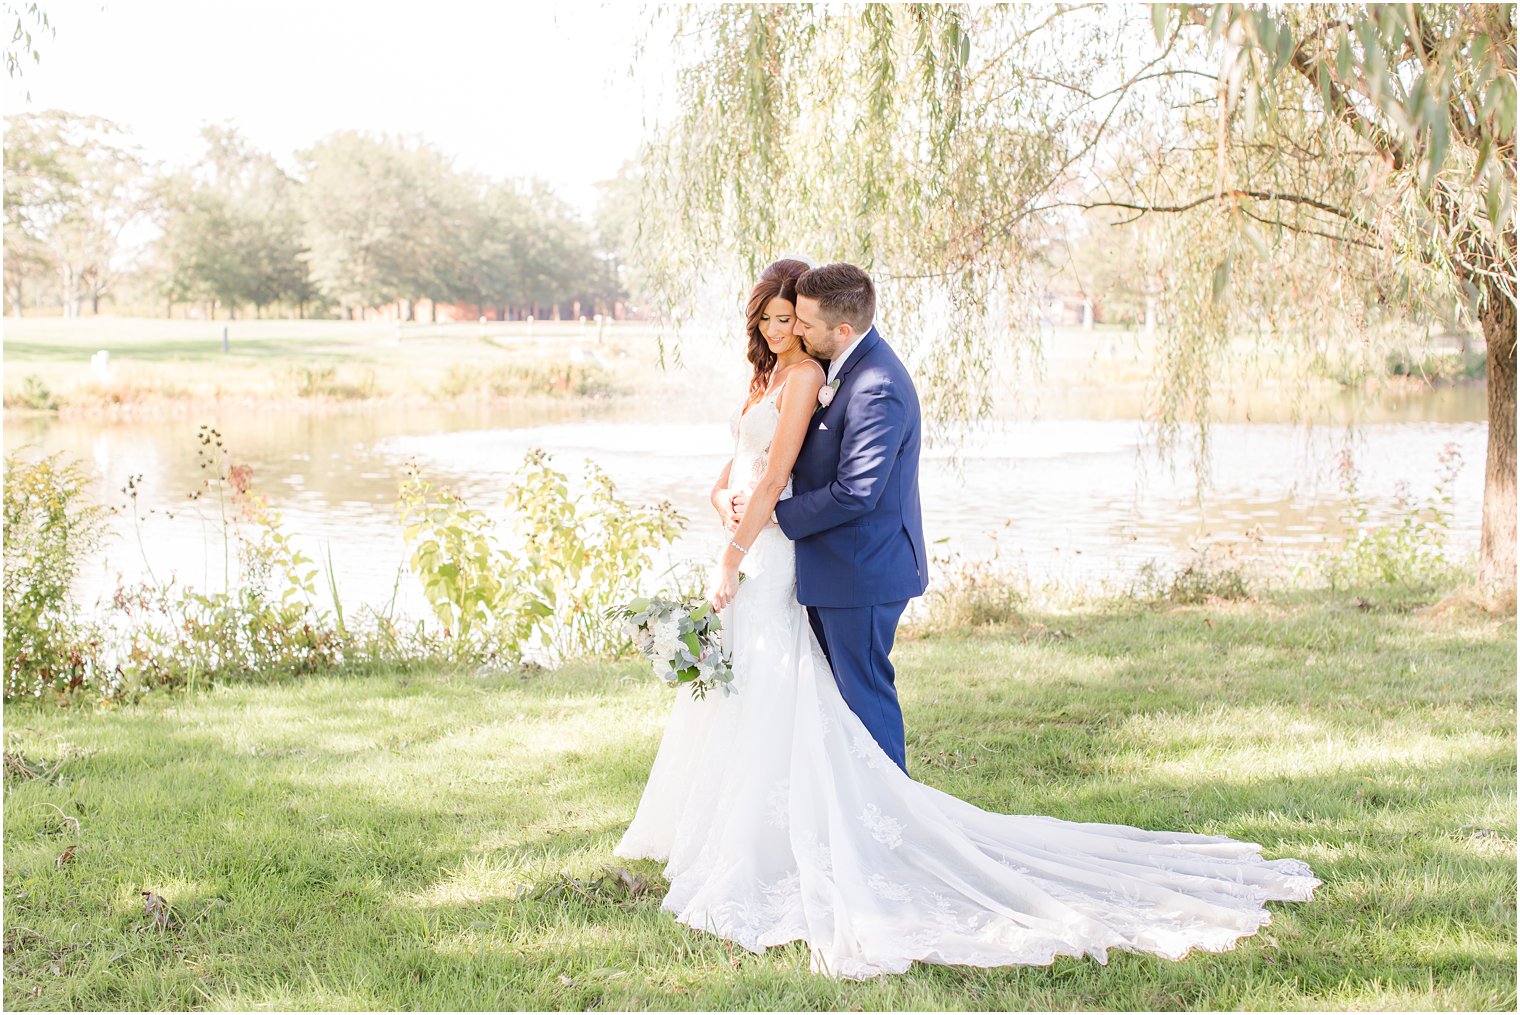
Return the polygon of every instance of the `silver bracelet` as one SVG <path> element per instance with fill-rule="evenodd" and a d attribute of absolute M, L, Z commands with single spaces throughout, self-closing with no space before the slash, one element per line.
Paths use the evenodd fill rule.
<path fill-rule="evenodd" d="M 730 540 L 730 546 L 738 550 L 742 554 L 747 554 L 748 550 L 744 547 L 740 546 L 737 542 Z"/>

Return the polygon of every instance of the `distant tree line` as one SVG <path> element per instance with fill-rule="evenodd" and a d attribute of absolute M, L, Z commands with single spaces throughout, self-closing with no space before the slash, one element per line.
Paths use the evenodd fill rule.
<path fill-rule="evenodd" d="M 351 132 L 335 133 L 296 155 L 293 173 L 228 127 L 206 127 L 202 157 L 190 167 L 163 170 L 148 164 L 117 125 L 97 117 L 50 111 L 8 116 L 4 151 L 5 254 L 4 293 L 7 314 L 18 315 L 31 308 L 61 309 L 65 317 L 99 311 L 102 300 L 155 306 L 167 314 L 195 306 L 208 316 L 284 314 L 352 317 L 369 308 L 395 305 L 410 320 L 418 303 L 471 305 L 481 314 L 501 319 L 609 312 L 625 294 L 618 281 L 619 254 L 600 250 L 596 234 L 540 181 L 496 182 L 455 168 L 447 156 L 423 142 Z"/>

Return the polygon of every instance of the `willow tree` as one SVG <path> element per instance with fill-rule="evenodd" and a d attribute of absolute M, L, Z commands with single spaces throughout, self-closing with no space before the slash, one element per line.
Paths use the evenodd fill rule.
<path fill-rule="evenodd" d="M 726 261 L 748 275 L 781 250 L 811 250 L 863 264 L 884 281 L 885 315 L 916 349 L 929 410 L 941 420 L 974 417 L 988 406 L 989 350 L 1002 332 L 1032 348 L 1032 271 L 1046 236 L 1092 208 L 1150 230 L 1162 313 L 1160 403 L 1165 441 L 1186 421 L 1207 422 L 1212 378 L 1235 336 L 1254 336 L 1257 350 L 1295 347 L 1309 362 L 1332 342 L 1367 342 L 1380 316 L 1447 311 L 1456 299 L 1482 327 L 1488 346 L 1489 430 L 1480 565 L 1484 585 L 1515 587 L 1515 33 L 1513 5 L 1151 5 L 869 5 L 850 7 L 770 4 L 684 7 L 677 17 L 679 119 L 648 150 L 641 244 L 661 300 L 679 306 L 697 278 Z"/>

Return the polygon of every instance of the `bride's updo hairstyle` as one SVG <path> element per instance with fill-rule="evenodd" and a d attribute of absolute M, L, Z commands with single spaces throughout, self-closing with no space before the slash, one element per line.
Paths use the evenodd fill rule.
<path fill-rule="evenodd" d="M 760 319 L 771 300 L 779 297 L 796 305 L 796 281 L 810 266 L 798 259 L 781 259 L 770 264 L 762 272 L 746 306 L 748 347 L 747 357 L 754 367 L 746 409 L 757 403 L 769 386 L 777 359 L 760 331 Z"/>

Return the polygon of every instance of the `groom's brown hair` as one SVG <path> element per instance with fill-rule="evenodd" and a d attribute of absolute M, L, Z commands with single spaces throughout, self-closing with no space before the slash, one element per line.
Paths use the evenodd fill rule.
<path fill-rule="evenodd" d="M 842 322 L 850 323 L 856 334 L 864 334 L 874 321 L 875 305 L 875 293 L 873 284 L 868 274 L 857 266 L 848 263 L 838 262 L 814 268 L 802 274 L 796 281 L 796 293 L 817 301 L 826 324 L 831 328 L 836 327 Z"/>

